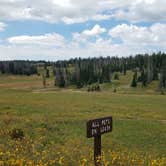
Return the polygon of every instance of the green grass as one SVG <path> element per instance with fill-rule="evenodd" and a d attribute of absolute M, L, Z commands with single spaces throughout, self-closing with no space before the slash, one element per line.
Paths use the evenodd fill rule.
<path fill-rule="evenodd" d="M 41 78 L 36 76 L 31 77 L 21 76 L 0 76 L 0 125 L 2 130 L 11 130 L 14 128 L 21 128 L 24 132 L 26 137 L 34 141 L 39 139 L 40 137 L 44 137 L 44 148 L 50 145 L 50 143 L 57 147 L 69 146 L 71 149 L 77 146 L 81 148 L 91 147 L 93 146 L 92 139 L 86 139 L 86 120 L 113 115 L 113 132 L 103 135 L 102 140 L 103 148 L 104 152 L 110 149 L 122 148 L 127 149 L 130 151 L 139 151 L 144 154 L 147 153 L 158 156 L 166 155 L 165 146 L 166 148 L 166 96 L 158 94 L 155 90 L 157 83 L 154 83 L 145 89 L 141 89 L 141 87 L 134 89 L 130 88 L 129 85 L 130 79 L 127 83 L 128 74 L 126 78 L 120 77 L 118 85 L 115 82 L 109 85 L 107 84 L 103 85 L 103 91 L 89 93 L 85 91 L 68 90 L 59 90 L 53 88 L 51 83 L 48 89 L 43 90 L 41 81 Z M 9 148 L 8 145 L 9 135 L 0 134 L 0 151 L 4 145 L 12 150 L 12 144 Z M 113 93 L 112 90 L 115 85 L 117 86 L 117 93 Z M 147 93 L 149 89 L 154 93 Z"/>

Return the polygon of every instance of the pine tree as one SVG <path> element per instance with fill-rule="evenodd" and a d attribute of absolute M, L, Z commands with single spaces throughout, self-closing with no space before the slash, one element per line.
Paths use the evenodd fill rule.
<path fill-rule="evenodd" d="M 46 68 L 46 78 L 49 78 L 50 77 L 49 70 L 50 69 Z"/>
<path fill-rule="evenodd" d="M 133 79 L 131 85 L 131 87 L 137 87 L 137 72 L 136 70 L 133 76 Z"/>
<path fill-rule="evenodd" d="M 148 60 L 147 69 L 147 82 L 148 84 L 152 82 L 153 78 L 153 64 L 152 57 L 148 56 Z"/>
<path fill-rule="evenodd" d="M 63 87 L 67 86 L 67 79 L 66 68 L 64 67 L 55 67 L 55 85 L 60 86 L 58 87 Z"/>
<path fill-rule="evenodd" d="M 43 87 L 46 88 L 46 79 L 45 74 L 42 74 Z"/>
<path fill-rule="evenodd" d="M 147 75 L 145 69 L 143 69 L 141 73 L 142 86 L 146 86 L 147 84 Z"/>
<path fill-rule="evenodd" d="M 166 87 L 166 59 L 164 60 L 163 61 L 163 62 L 160 74 L 160 86 L 159 84 L 160 89 L 165 89 Z"/>
<path fill-rule="evenodd" d="M 114 80 L 119 80 L 119 77 L 118 73 L 115 73 L 114 78 Z"/>
<path fill-rule="evenodd" d="M 75 69 L 76 80 L 76 84 L 77 88 L 81 88 L 82 87 L 81 82 L 80 69 L 81 71 L 79 64 L 76 64 Z"/>

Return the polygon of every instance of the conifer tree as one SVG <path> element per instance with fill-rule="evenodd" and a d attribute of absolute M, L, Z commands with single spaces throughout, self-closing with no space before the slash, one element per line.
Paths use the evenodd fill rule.
<path fill-rule="evenodd" d="M 131 87 L 137 87 L 137 71 L 134 72 L 136 73 L 134 73 L 131 85 Z"/>
<path fill-rule="evenodd" d="M 143 86 L 147 86 L 147 75 L 145 69 L 143 69 L 141 73 L 142 85 Z"/>
<path fill-rule="evenodd" d="M 148 56 L 147 69 L 147 82 L 148 84 L 152 82 L 153 78 L 153 64 L 152 57 L 150 56 Z"/>
<path fill-rule="evenodd" d="M 119 80 L 119 77 L 118 73 L 115 73 L 114 78 L 114 80 Z"/>
<path fill-rule="evenodd" d="M 160 86 L 159 84 L 160 89 L 165 89 L 166 87 L 166 59 L 164 60 L 163 61 L 162 66 L 160 74 Z"/>
<path fill-rule="evenodd" d="M 49 70 L 50 69 L 46 68 L 46 78 L 49 78 L 50 77 Z"/>
<path fill-rule="evenodd" d="M 46 79 L 45 74 L 42 74 L 43 87 L 46 88 Z"/>

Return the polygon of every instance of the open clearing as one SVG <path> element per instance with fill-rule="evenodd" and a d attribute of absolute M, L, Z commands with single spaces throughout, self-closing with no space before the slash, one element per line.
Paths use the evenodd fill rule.
<path fill-rule="evenodd" d="M 60 165 L 64 162 L 64 165 L 77 165 L 78 161 L 93 163 L 92 149 L 93 145 L 93 139 L 86 139 L 86 121 L 90 119 L 99 118 L 97 117 L 113 116 L 113 132 L 102 136 L 103 151 L 107 152 L 111 151 L 121 155 L 128 156 L 127 152 L 136 153 L 138 160 L 143 156 L 151 156 L 151 158 L 146 158 L 148 163 L 151 159 L 166 157 L 166 153 L 165 149 L 166 145 L 166 96 L 154 92 L 154 90 L 149 88 L 149 93 L 143 90 L 137 94 L 137 90 L 128 90 L 125 94 L 122 86 L 121 85 L 122 90 L 117 91 L 117 93 L 113 93 L 111 88 L 109 89 L 108 84 L 102 92 L 93 92 L 89 93 L 85 91 L 65 90 L 59 90 L 55 88 L 43 90 L 40 77 L 35 76 L 31 77 L 11 76 L 0 76 L 0 124 L 1 128 L 0 137 L 0 160 L 22 159 L 24 161 L 28 160 L 31 162 L 42 162 L 51 165 L 51 161 L 56 162 Z M 25 140 L 21 141 L 12 140 L 9 133 L 14 128 L 22 129 L 25 135 Z M 50 78 L 49 82 L 51 87 L 52 82 Z M 82 160 L 87 157 L 86 161 Z"/>

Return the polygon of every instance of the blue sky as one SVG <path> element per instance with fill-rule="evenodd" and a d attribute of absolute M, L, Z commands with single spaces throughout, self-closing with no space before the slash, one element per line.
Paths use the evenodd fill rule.
<path fill-rule="evenodd" d="M 83 0 L 34 0 L 0 0 L 0 60 L 12 60 L 16 59 L 33 60 L 51 60 L 68 59 L 76 57 L 86 57 L 109 56 L 125 56 L 134 55 L 138 53 L 149 53 L 161 51 L 166 52 L 166 0 Z"/>

